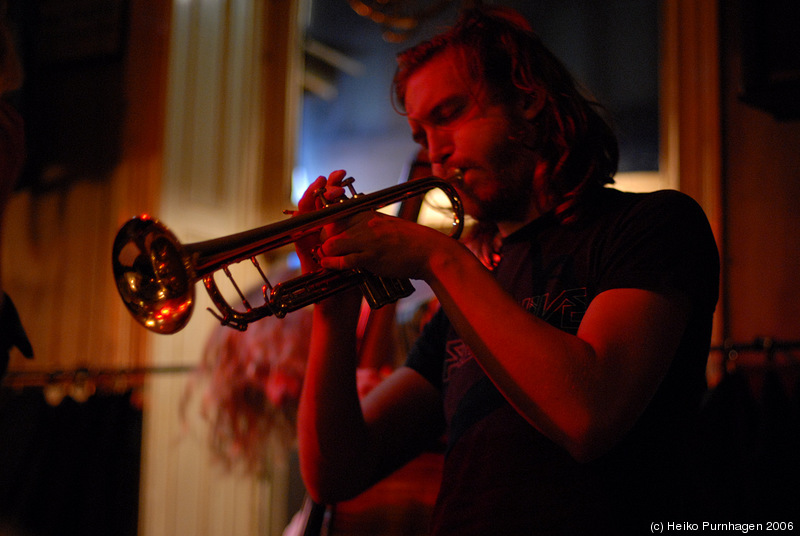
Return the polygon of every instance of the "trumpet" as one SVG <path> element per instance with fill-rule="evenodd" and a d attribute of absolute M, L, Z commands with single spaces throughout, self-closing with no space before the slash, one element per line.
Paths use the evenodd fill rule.
<path fill-rule="evenodd" d="M 443 191 L 449 199 L 453 217 L 451 237 L 458 239 L 463 229 L 464 211 L 462 203 L 451 181 L 460 179 L 458 170 L 448 179 L 429 177 L 406 182 L 369 194 L 356 193 L 351 177 L 342 182 L 351 195 L 329 202 L 324 198 L 324 188 L 316 192 L 323 205 L 320 209 L 260 227 L 224 237 L 183 245 L 164 224 L 147 215 L 134 217 L 122 226 L 116 236 L 112 253 L 113 275 L 122 301 L 136 320 L 146 328 L 157 333 L 173 334 L 185 327 L 191 316 L 195 300 L 194 284 L 201 279 L 217 311 L 208 309 L 223 325 L 244 331 L 250 323 L 271 315 L 280 318 L 293 311 L 320 301 L 345 289 L 359 287 L 369 306 L 375 309 L 412 294 L 414 288 L 409 280 L 380 277 L 361 269 L 314 271 L 275 285 L 271 285 L 260 266 L 256 256 L 297 241 L 329 224 L 364 211 L 377 210 L 436 189 Z M 249 259 L 264 282 L 262 287 L 263 305 L 251 306 L 229 271 L 229 266 Z M 243 309 L 234 309 L 222 295 L 213 276 L 221 270 L 226 275 L 242 302 Z"/>

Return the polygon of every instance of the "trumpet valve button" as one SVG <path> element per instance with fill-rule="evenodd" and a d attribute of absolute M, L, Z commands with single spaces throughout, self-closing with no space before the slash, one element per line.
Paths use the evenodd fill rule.
<path fill-rule="evenodd" d="M 341 182 L 342 186 L 347 188 L 349 191 L 352 197 L 355 197 L 359 195 L 356 191 L 353 185 L 355 181 L 354 177 L 349 177 L 345 179 Z"/>
<path fill-rule="evenodd" d="M 324 186 L 315 190 L 314 195 L 318 198 L 319 198 L 322 203 L 323 206 L 327 206 L 329 204 L 326 198 L 325 199 L 325 194 L 327 190 Z"/>

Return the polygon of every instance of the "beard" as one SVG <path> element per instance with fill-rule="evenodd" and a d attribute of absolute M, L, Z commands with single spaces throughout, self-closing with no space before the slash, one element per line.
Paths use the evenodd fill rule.
<path fill-rule="evenodd" d="M 465 186 L 465 206 L 470 215 L 479 221 L 496 223 L 501 222 L 525 222 L 529 219 L 536 202 L 535 182 L 536 154 L 527 146 L 514 142 L 504 144 L 501 150 L 497 151 L 491 161 L 493 171 L 486 177 L 487 188 L 482 188 L 480 184 L 473 187 Z"/>
<path fill-rule="evenodd" d="M 533 179 L 524 180 L 507 176 L 495 179 L 502 184 L 490 196 L 481 198 L 477 193 L 470 191 L 465 192 L 467 198 L 465 202 L 467 210 L 474 218 L 480 221 L 497 223 L 502 222 L 524 222 L 530 214 L 533 197 Z"/>

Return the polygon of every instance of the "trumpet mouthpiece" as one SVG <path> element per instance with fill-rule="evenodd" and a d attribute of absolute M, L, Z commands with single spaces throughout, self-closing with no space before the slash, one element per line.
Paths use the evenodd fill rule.
<path fill-rule="evenodd" d="M 448 182 L 455 184 L 459 184 L 463 182 L 464 178 L 462 170 L 459 168 L 451 168 L 448 173 L 445 179 Z"/>

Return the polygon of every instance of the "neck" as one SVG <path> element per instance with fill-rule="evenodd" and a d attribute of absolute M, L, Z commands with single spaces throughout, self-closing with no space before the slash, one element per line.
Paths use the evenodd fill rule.
<path fill-rule="evenodd" d="M 536 203 L 532 201 L 525 218 L 518 220 L 497 222 L 497 228 L 502 238 L 508 236 L 541 216 L 541 212 L 537 207 Z"/>

